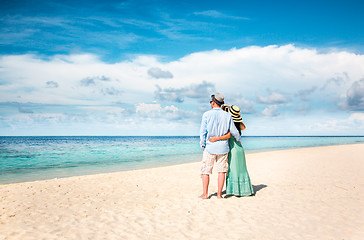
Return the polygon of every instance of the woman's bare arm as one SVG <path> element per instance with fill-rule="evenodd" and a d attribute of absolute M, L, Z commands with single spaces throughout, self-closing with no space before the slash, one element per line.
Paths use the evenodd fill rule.
<path fill-rule="evenodd" d="M 211 142 L 214 142 L 220 140 L 226 140 L 230 138 L 231 136 L 230 130 L 228 133 L 224 135 L 219 137 L 215 137 L 215 136 L 209 138 L 210 143 Z"/>

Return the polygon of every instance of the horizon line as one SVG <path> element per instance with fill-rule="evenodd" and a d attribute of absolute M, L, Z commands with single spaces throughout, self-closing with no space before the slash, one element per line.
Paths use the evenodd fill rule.
<path fill-rule="evenodd" d="M 199 137 L 199 135 L 1 135 L 0 137 Z M 364 137 L 364 135 L 242 135 L 242 137 Z"/>

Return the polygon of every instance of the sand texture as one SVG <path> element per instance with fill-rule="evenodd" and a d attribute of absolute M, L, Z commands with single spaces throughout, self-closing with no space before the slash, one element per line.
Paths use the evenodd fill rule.
<path fill-rule="evenodd" d="M 247 164 L 256 195 L 252 197 L 231 197 L 223 199 L 216 199 L 217 183 L 217 173 L 213 174 L 210 184 L 211 199 L 202 200 L 197 197 L 203 192 L 199 171 L 201 163 L 195 163 L 123 172 L 103 174 L 12 184 L 0 185 L 0 239 L 37 239 L 208 239 L 307 239 L 311 240 L 324 239 L 364 239 L 364 144 L 347 145 L 311 148 L 255 153 L 247 154 Z"/>

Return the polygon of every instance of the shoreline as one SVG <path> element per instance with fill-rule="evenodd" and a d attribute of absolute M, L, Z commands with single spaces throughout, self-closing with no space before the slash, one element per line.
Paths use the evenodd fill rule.
<path fill-rule="evenodd" d="M 173 166 L 177 166 L 186 164 L 199 163 L 202 158 L 202 151 L 201 152 L 201 156 L 195 158 L 201 158 L 201 159 L 196 159 L 196 160 L 183 163 L 169 164 L 170 163 L 156 165 L 156 166 L 143 167 L 134 169 L 119 170 L 111 171 L 106 170 L 105 172 L 89 173 L 84 174 L 82 173 L 74 175 L 61 177 L 54 177 L 41 179 L 37 179 L 28 181 L 13 182 L 7 183 L 1 183 L 0 181 L 0 186 L 6 185 L 23 183 L 32 182 L 46 181 L 54 179 L 60 179 L 76 177 L 90 176 L 95 175 L 104 174 L 115 173 L 133 171 L 144 170 L 158 168 L 168 167 Z M 340 146 L 355 145 L 364 145 L 364 143 L 347 143 L 349 144 L 331 145 L 320 146 L 310 147 L 302 147 L 294 148 L 282 149 L 264 150 L 253 152 L 245 152 L 246 155 L 262 153 L 275 152 L 294 150 L 303 149 L 310 149 L 330 147 Z"/>
<path fill-rule="evenodd" d="M 256 195 L 252 197 L 229 197 L 220 200 L 216 198 L 217 176 L 215 170 L 211 178 L 209 190 L 210 199 L 202 200 L 198 198 L 202 190 L 200 175 L 200 162 L 119 172 L 98 174 L 10 184 L 0 186 L 0 239 L 7 239 L 172 239 L 216 239 L 220 238 L 241 239 L 320 239 L 347 239 L 358 240 L 364 238 L 364 205 L 364 175 L 363 166 L 364 144 L 354 144 L 251 153 L 246 156 L 248 169 Z"/>

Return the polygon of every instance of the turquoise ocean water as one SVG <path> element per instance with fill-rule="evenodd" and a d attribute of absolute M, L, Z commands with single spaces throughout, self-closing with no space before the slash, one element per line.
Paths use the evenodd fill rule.
<path fill-rule="evenodd" d="M 57 136 L 55 137 L 0 137 L 0 184 L 39 180 L 98 173 L 120 171 L 177 164 L 199 161 L 203 153 L 199 145 L 199 137 L 107 137 L 97 136 L 65 137 Z M 364 137 L 242 137 L 242 143 L 246 152 L 254 152 L 309 147 L 348 144 L 364 143 Z"/>

